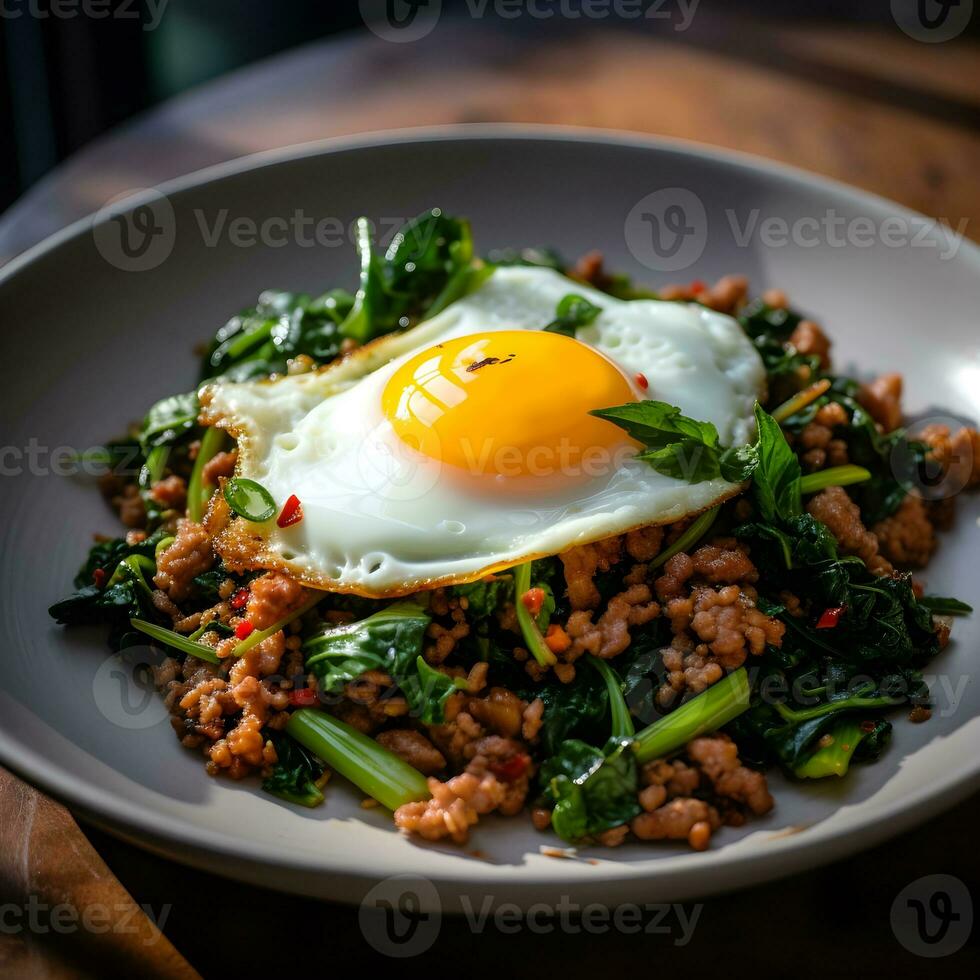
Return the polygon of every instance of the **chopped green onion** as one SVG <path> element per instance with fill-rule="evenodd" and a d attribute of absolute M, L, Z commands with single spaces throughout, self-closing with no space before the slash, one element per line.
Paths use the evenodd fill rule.
<path fill-rule="evenodd" d="M 557 658 L 547 645 L 534 618 L 522 600 L 523 595 L 531 588 L 531 561 L 515 567 L 515 607 L 518 621 L 524 640 L 535 659 L 543 668 L 557 663 Z"/>
<path fill-rule="evenodd" d="M 742 666 L 669 714 L 659 719 L 637 734 L 633 744 L 637 760 L 641 764 L 666 756 L 679 749 L 698 736 L 720 728 L 747 710 L 750 702 L 750 684 L 746 670 Z"/>
<path fill-rule="evenodd" d="M 849 464 L 843 466 L 833 467 L 803 476 L 800 482 L 800 491 L 802 495 L 809 495 L 831 486 L 838 486 L 842 487 L 867 481 L 871 478 L 871 474 L 867 469 L 854 465 Z"/>
<path fill-rule="evenodd" d="M 700 514 L 672 545 L 663 551 L 650 562 L 648 568 L 652 570 L 660 567 L 675 555 L 685 550 L 698 541 L 707 534 L 714 522 L 720 509 L 720 505 Z"/>
<path fill-rule="evenodd" d="M 284 731 L 365 793 L 392 811 L 406 803 L 429 798 L 427 781 L 424 775 L 373 739 L 323 711 L 311 708 L 302 708 L 292 713 Z"/>
<path fill-rule="evenodd" d="M 173 631 L 140 619 L 134 618 L 129 621 L 135 629 L 166 645 L 202 660 L 215 664 L 221 663 L 213 648 L 193 641 L 186 637 Z"/>
<path fill-rule="evenodd" d="M 203 481 L 203 471 L 205 466 L 219 451 L 224 442 L 225 434 L 221 429 L 210 427 L 205 432 L 201 440 L 197 456 L 188 483 L 187 491 L 188 515 L 191 520 L 200 523 L 210 494 Z"/>
<path fill-rule="evenodd" d="M 287 626 L 293 621 L 307 612 L 320 602 L 324 597 L 322 593 L 317 592 L 299 607 L 266 629 L 261 631 L 255 630 L 237 645 L 232 652 L 233 656 L 240 657 L 248 650 L 262 642 Z"/>
<path fill-rule="evenodd" d="M 225 482 L 223 493 L 226 500 L 233 511 L 250 522 L 261 523 L 272 518 L 276 512 L 276 505 L 270 493 L 257 482 L 249 479 L 234 477 Z"/>

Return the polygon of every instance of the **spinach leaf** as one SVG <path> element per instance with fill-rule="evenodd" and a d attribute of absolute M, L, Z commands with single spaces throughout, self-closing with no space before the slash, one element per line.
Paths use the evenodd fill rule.
<path fill-rule="evenodd" d="M 973 607 L 966 603 L 951 597 L 923 596 L 918 599 L 918 603 L 935 615 L 953 616 L 958 615 L 967 615 L 973 612 Z"/>
<path fill-rule="evenodd" d="M 439 311 L 454 300 L 480 285 L 491 271 L 475 261 L 469 222 L 446 215 L 437 207 L 408 222 L 395 236 L 384 256 L 379 255 L 372 242 L 370 221 L 360 218 L 357 225 L 357 246 L 361 262 L 360 281 L 353 306 L 339 328 L 342 335 L 363 343 L 385 333 L 411 326 L 413 322 Z"/>
<path fill-rule="evenodd" d="M 761 299 L 748 303 L 738 317 L 738 322 L 757 348 L 770 380 L 798 376 L 804 371 L 806 376 L 813 377 L 820 372 L 820 360 L 818 356 L 800 354 L 789 343 L 790 336 L 802 319 L 801 315 L 791 310 L 767 306 Z"/>
<path fill-rule="evenodd" d="M 569 739 L 581 739 L 599 744 L 609 735 L 609 708 L 608 691 L 601 675 L 595 670 L 579 669 L 571 683 L 563 684 L 551 678 L 540 684 L 521 686 L 522 678 L 516 676 L 513 690 L 529 702 L 539 697 L 545 705 L 538 740 L 544 756 L 556 755 Z"/>
<path fill-rule="evenodd" d="M 432 617 L 417 603 L 405 601 L 396 603 L 358 622 L 337 627 L 327 627 L 305 641 L 306 669 L 317 677 L 322 690 L 333 692 L 370 670 L 379 670 L 390 675 L 407 699 L 413 716 L 427 723 L 439 723 L 443 720 L 445 703 L 450 695 L 465 684 L 429 667 L 421 656 L 424 635 Z"/>
<path fill-rule="evenodd" d="M 324 795 L 318 784 L 324 775 L 325 767 L 313 754 L 287 734 L 275 731 L 267 733 L 276 751 L 277 760 L 271 772 L 261 783 L 263 790 L 288 802 L 312 808 L 323 803 Z"/>
<path fill-rule="evenodd" d="M 577 294 L 568 294 L 557 303 L 555 318 L 543 328 L 547 332 L 559 333 L 575 339 L 577 329 L 593 323 L 601 312 L 601 308 L 592 303 L 584 297 Z"/>
<path fill-rule="evenodd" d="M 601 750 L 575 739 L 566 740 L 559 752 L 544 763 L 540 775 L 546 800 L 553 804 L 552 825 L 556 833 L 565 840 L 575 842 L 628 822 L 641 811 L 637 797 L 638 777 L 636 760 L 630 738 L 611 738 Z"/>
<path fill-rule="evenodd" d="M 201 381 L 220 376 L 231 381 L 243 381 L 286 371 L 288 360 L 301 355 L 309 356 L 316 365 L 329 362 L 338 355 L 343 338 L 338 327 L 354 306 L 354 297 L 344 290 L 334 289 L 312 300 L 307 294 L 270 290 L 261 293 L 256 306 L 229 320 L 217 333 L 204 357 L 201 369 Z"/>
<path fill-rule="evenodd" d="M 172 444 L 196 426 L 199 409 L 198 397 L 196 391 L 164 398 L 152 406 L 143 421 L 138 436 L 144 455 L 148 454 L 151 449 Z"/>
<path fill-rule="evenodd" d="M 778 423 L 757 404 L 755 412 L 758 429 L 758 438 L 755 448 L 757 463 L 753 475 L 752 491 L 758 511 L 767 522 L 772 522 L 779 518 L 791 518 L 799 515 L 803 509 L 800 489 L 801 471 L 799 462 L 783 435 Z"/>

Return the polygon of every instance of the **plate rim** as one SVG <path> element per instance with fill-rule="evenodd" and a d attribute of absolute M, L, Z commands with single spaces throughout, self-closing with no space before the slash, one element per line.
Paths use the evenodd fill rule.
<path fill-rule="evenodd" d="M 717 164 L 769 175 L 861 205 L 908 218 L 936 220 L 889 199 L 838 180 L 753 154 L 690 140 L 579 126 L 500 123 L 475 123 L 380 130 L 303 142 L 233 158 L 123 196 L 104 208 L 80 218 L 10 259 L 0 270 L 0 288 L 49 253 L 90 232 L 97 220 L 138 207 L 143 201 L 179 194 L 229 177 L 313 157 L 401 144 L 461 141 L 544 141 L 624 147 L 694 156 Z M 631 885 L 660 876 L 668 877 L 693 894 L 705 894 L 774 878 L 819 865 L 878 844 L 955 805 L 980 786 L 980 760 L 971 767 L 959 769 L 939 781 L 877 808 L 853 824 L 822 829 L 819 823 L 803 834 L 791 834 L 768 842 L 766 852 L 725 853 L 727 849 L 626 862 L 602 861 L 609 871 L 585 864 L 576 870 L 573 862 L 557 862 L 554 874 L 537 865 L 532 873 L 517 866 L 505 880 L 509 898 L 519 898 L 520 892 L 551 885 Z M 207 856 L 247 863 L 254 870 L 345 876 L 365 883 L 377 880 L 384 870 L 364 868 L 353 858 L 334 853 L 317 862 L 266 843 L 253 843 L 246 853 L 240 841 L 184 820 L 169 818 L 150 806 L 119 795 L 109 799 L 67 768 L 52 762 L 0 728 L 0 762 L 27 781 L 75 810 L 90 822 L 180 862 L 206 867 L 234 878 L 237 866 L 213 867 Z M 502 879 L 481 872 L 483 862 L 463 862 L 427 876 L 438 886 L 479 888 L 500 885 Z M 980 245 L 963 235 L 960 260 L 980 266 Z M 716 884 L 691 889 L 691 878 L 702 878 L 713 869 L 722 872 Z M 739 875 L 746 866 L 759 868 L 761 875 Z M 731 884 L 731 874 L 744 880 Z M 292 883 L 287 890 L 304 890 Z"/>

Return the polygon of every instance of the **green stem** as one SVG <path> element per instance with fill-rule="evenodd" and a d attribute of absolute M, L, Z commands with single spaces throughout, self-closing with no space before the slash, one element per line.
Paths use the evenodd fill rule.
<path fill-rule="evenodd" d="M 288 734 L 365 793 L 392 811 L 404 804 L 429 798 L 426 776 L 367 736 L 336 718 L 318 709 L 302 708 L 293 712 L 285 729 Z"/>
<path fill-rule="evenodd" d="M 881 695 L 875 697 L 855 696 L 832 701 L 803 710 L 794 710 L 781 703 L 775 705 L 777 711 L 783 719 L 794 724 L 801 723 L 828 714 L 844 710 L 889 707 L 899 704 L 902 700 Z"/>
<path fill-rule="evenodd" d="M 720 509 L 720 505 L 700 514 L 672 545 L 663 551 L 652 560 L 648 566 L 649 570 L 659 568 L 675 555 L 685 550 L 694 544 L 707 534 L 714 522 Z"/>
<path fill-rule="evenodd" d="M 232 652 L 232 656 L 239 657 L 252 648 L 270 637 L 310 610 L 324 598 L 323 593 L 315 592 L 313 596 L 307 599 L 301 606 L 266 629 L 261 631 L 255 630 L 245 639 L 238 643 Z"/>
<path fill-rule="evenodd" d="M 867 469 L 854 465 L 849 464 L 843 466 L 833 467 L 803 476 L 800 482 L 800 490 L 802 495 L 812 494 L 828 487 L 835 486 L 846 486 L 867 481 L 871 478 L 871 474 Z"/>
<path fill-rule="evenodd" d="M 801 765 L 793 771 L 798 778 L 822 778 L 830 776 L 842 777 L 847 773 L 852 756 L 866 733 L 861 729 L 860 722 L 852 720 L 843 720 L 840 724 L 836 725 L 829 734 L 828 744 L 822 745 Z"/>
<path fill-rule="evenodd" d="M 823 394 L 831 387 L 831 381 L 823 379 L 802 390 L 775 409 L 770 415 L 776 422 L 781 423 L 806 407 Z"/>
<path fill-rule="evenodd" d="M 186 637 L 173 631 L 140 619 L 134 618 L 129 621 L 135 629 L 166 645 L 202 660 L 215 664 L 221 663 L 213 648 L 193 641 Z"/>
<path fill-rule="evenodd" d="M 191 520 L 197 523 L 201 521 L 206 503 L 210 497 L 210 493 L 206 490 L 203 480 L 203 471 L 205 466 L 220 450 L 223 444 L 225 436 L 224 431 L 215 427 L 209 427 L 205 432 L 201 439 L 197 457 L 188 482 L 187 493 L 188 515 Z"/>
<path fill-rule="evenodd" d="M 587 660 L 601 675 L 607 689 L 610 707 L 611 721 L 611 736 L 619 738 L 634 736 L 635 729 L 630 712 L 623 696 L 621 680 L 613 668 L 605 661 L 588 654 Z"/>
<path fill-rule="evenodd" d="M 533 617 L 522 600 L 522 596 L 531 588 L 531 561 L 518 566 L 514 569 L 515 587 L 515 607 L 518 621 L 524 640 L 535 659 L 543 668 L 557 663 L 557 658 L 547 645 Z"/>
<path fill-rule="evenodd" d="M 750 685 L 747 673 L 744 667 L 731 673 L 688 702 L 656 721 L 636 735 L 633 745 L 638 762 L 642 764 L 668 755 L 702 734 L 719 729 L 748 709 L 750 698 Z"/>

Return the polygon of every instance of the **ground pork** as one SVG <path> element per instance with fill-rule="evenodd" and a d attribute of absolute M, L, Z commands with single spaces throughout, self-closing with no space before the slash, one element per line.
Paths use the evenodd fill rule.
<path fill-rule="evenodd" d="M 175 475 L 170 475 L 152 484 L 149 496 L 164 509 L 183 512 L 186 506 L 187 492 L 186 482 L 182 477 Z"/>
<path fill-rule="evenodd" d="M 505 786 L 489 771 L 480 776 L 465 771 L 443 783 L 433 777 L 429 777 L 428 784 L 431 800 L 403 804 L 394 813 L 395 825 L 404 832 L 417 834 L 425 840 L 436 841 L 449 837 L 456 843 L 466 843 L 470 827 L 477 823 L 479 816 L 486 814 L 498 807 L 505 795 Z"/>
<path fill-rule="evenodd" d="M 758 572 L 750 560 L 746 547 L 732 538 L 717 538 L 710 543 L 699 548 L 692 554 L 693 571 L 695 575 L 713 584 L 722 583 L 733 584 L 743 582 L 754 582 L 758 580 Z"/>
<path fill-rule="evenodd" d="M 897 511 L 889 517 L 874 524 L 871 529 L 878 541 L 880 553 L 894 565 L 907 568 L 922 568 L 928 563 L 937 545 L 935 530 L 924 502 L 920 497 L 911 494 L 905 497 Z"/>
<path fill-rule="evenodd" d="M 819 326 L 811 320 L 802 319 L 790 335 L 789 344 L 800 353 L 807 356 L 817 356 L 820 360 L 820 366 L 825 370 L 829 368 L 831 363 L 830 355 L 831 341 Z"/>
<path fill-rule="evenodd" d="M 654 599 L 649 586 L 642 584 L 634 584 L 609 600 L 606 610 L 593 625 L 591 611 L 581 610 L 572 613 L 566 626 L 566 630 L 573 643 L 563 655 L 570 662 L 587 652 L 604 659 L 613 657 L 624 651 L 631 642 L 630 628 L 648 623 L 660 614 L 661 607 Z"/>
<path fill-rule="evenodd" d="M 601 597 L 594 581 L 595 573 L 607 571 L 620 560 L 622 552 L 622 537 L 613 537 L 596 542 L 576 547 L 560 554 L 567 586 L 568 597 L 572 610 L 594 609 L 599 605 Z"/>
<path fill-rule="evenodd" d="M 433 642 L 426 644 L 423 653 L 427 662 L 433 665 L 442 664 L 454 651 L 458 643 L 470 634 L 470 626 L 466 617 L 465 606 L 459 598 L 451 596 L 450 591 L 443 589 L 436 589 L 430 595 L 430 612 L 449 621 L 447 625 L 434 620 L 427 628 L 426 637 Z"/>
<path fill-rule="evenodd" d="M 301 605 L 306 595 L 303 586 L 287 574 L 277 571 L 270 571 L 252 581 L 250 585 L 245 618 L 258 630 L 267 629 Z"/>
<path fill-rule="evenodd" d="M 867 530 L 862 522 L 859 508 L 842 487 L 829 487 L 810 498 L 806 510 L 829 529 L 836 539 L 843 554 L 858 556 L 865 562 L 871 572 L 877 575 L 889 574 L 894 570 L 888 559 L 879 553 L 879 543 L 874 534 Z"/>
<path fill-rule="evenodd" d="M 484 698 L 472 698 L 467 703 L 467 710 L 472 717 L 487 729 L 501 736 L 516 738 L 521 732 L 526 703 L 510 691 L 502 687 L 492 687 Z"/>
<path fill-rule="evenodd" d="M 431 775 L 445 769 L 446 759 L 425 736 L 413 729 L 389 729 L 378 734 L 376 741 L 384 747 L 397 755 L 410 765 L 427 775 Z"/>
<path fill-rule="evenodd" d="M 648 562 L 660 552 L 664 538 L 664 527 L 657 525 L 650 525 L 629 531 L 626 536 L 625 545 L 627 553 L 637 562 Z"/>
<path fill-rule="evenodd" d="M 953 434 L 948 426 L 940 424 L 930 424 L 915 437 L 930 446 L 932 459 L 941 466 L 944 476 L 941 486 L 933 489 L 933 495 L 940 497 L 935 503 L 943 504 L 961 490 L 980 487 L 980 434 L 977 430 L 964 427 Z M 944 514 L 941 510 L 938 519 L 933 519 L 937 526 L 943 526 Z"/>
<path fill-rule="evenodd" d="M 179 602 L 187 597 L 190 591 L 193 578 L 211 568 L 215 559 L 208 533 L 202 525 L 186 519 L 178 522 L 175 539 L 171 545 L 157 556 L 157 570 L 153 582 L 175 602 Z"/>
<path fill-rule="evenodd" d="M 861 386 L 857 396 L 858 401 L 881 427 L 886 432 L 890 432 L 899 427 L 902 421 L 901 400 L 903 385 L 902 376 L 895 373 L 887 373 Z"/>
<path fill-rule="evenodd" d="M 698 738 L 688 744 L 685 751 L 688 756 L 710 780 L 717 795 L 729 798 L 748 807 L 754 815 L 762 815 L 772 809 L 774 802 L 769 792 L 765 775 L 740 764 L 737 747 L 733 741 L 723 734 Z"/>
<path fill-rule="evenodd" d="M 697 302 L 721 312 L 733 314 L 743 305 L 747 296 L 748 286 L 747 277 L 740 275 L 725 275 L 710 286 L 698 279 L 686 284 L 668 284 L 658 289 L 658 296 L 665 300 Z"/>
<path fill-rule="evenodd" d="M 703 850 L 708 846 L 712 832 L 721 826 L 721 818 L 714 807 L 699 799 L 679 797 L 652 811 L 641 813 L 632 820 L 630 826 L 635 836 L 642 840 L 686 839 L 694 850 Z"/>
<path fill-rule="evenodd" d="M 219 452 L 202 467 L 202 482 L 207 486 L 217 486 L 220 477 L 229 478 L 233 476 L 237 460 L 237 452 Z"/>

